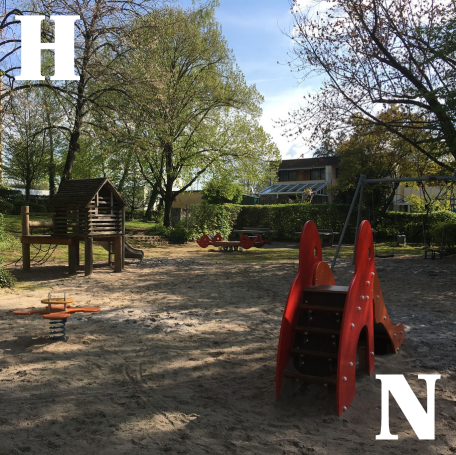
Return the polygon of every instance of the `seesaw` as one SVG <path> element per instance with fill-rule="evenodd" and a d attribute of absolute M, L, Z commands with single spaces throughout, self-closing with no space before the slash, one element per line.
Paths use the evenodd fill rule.
<path fill-rule="evenodd" d="M 250 235 L 241 235 L 240 240 L 236 241 L 223 240 L 222 236 L 219 233 L 213 236 L 203 234 L 201 238 L 196 241 L 199 246 L 203 248 L 207 248 L 209 246 L 214 246 L 219 248 L 225 251 L 235 251 L 241 248 L 245 249 L 249 249 L 253 247 L 260 248 L 264 246 L 266 242 L 261 236 L 260 234 Z"/>
<path fill-rule="evenodd" d="M 50 292 L 48 295 L 48 299 L 41 300 L 41 303 L 45 304 L 46 308 L 34 309 L 22 309 L 13 311 L 13 314 L 17 316 L 26 316 L 35 314 L 39 314 L 43 316 L 43 318 L 49 320 L 50 326 L 49 338 L 52 340 L 59 340 L 66 341 L 66 321 L 73 313 L 80 312 L 86 312 L 91 313 L 100 311 L 100 307 L 72 307 L 71 304 L 74 303 L 74 298 L 66 298 L 66 291 L 63 298 L 52 298 Z"/>
<path fill-rule="evenodd" d="M 349 407 L 355 396 L 355 374 L 358 353 L 360 369 L 364 369 L 369 375 L 373 374 L 375 354 L 396 353 L 404 340 L 404 329 L 403 324 L 394 325 L 389 318 L 385 306 L 374 262 L 374 249 L 371 225 L 368 221 L 362 221 L 356 245 L 355 272 L 349 286 L 336 286 L 335 280 L 329 265 L 323 261 L 319 234 L 315 223 L 308 221 L 301 232 L 298 273 L 292 284 L 284 310 L 279 341 L 276 371 L 276 399 L 279 398 L 283 378 L 290 378 L 308 383 L 336 386 L 336 411 L 339 416 Z"/>

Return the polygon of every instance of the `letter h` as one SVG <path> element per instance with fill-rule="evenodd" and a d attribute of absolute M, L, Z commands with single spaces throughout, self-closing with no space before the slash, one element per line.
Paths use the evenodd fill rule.
<path fill-rule="evenodd" d="M 21 22 L 21 74 L 15 80 L 42 80 L 46 79 L 41 75 L 41 49 L 55 49 L 55 74 L 49 79 L 54 80 L 79 80 L 81 77 L 74 74 L 74 22 L 81 17 L 74 15 L 72 16 L 52 16 L 49 18 L 55 22 L 55 43 L 41 43 L 41 22 L 46 16 L 16 16 L 15 18 Z"/>

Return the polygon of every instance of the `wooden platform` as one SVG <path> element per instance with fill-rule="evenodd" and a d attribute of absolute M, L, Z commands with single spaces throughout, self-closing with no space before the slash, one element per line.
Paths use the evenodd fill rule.
<path fill-rule="evenodd" d="M 49 235 L 30 235 L 26 236 L 21 236 L 21 244 L 44 244 L 65 245 L 72 245 L 72 238 L 66 237 L 56 237 Z"/>

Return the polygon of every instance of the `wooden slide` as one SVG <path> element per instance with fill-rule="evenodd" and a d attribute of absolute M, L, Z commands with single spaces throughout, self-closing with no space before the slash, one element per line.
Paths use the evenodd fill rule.
<path fill-rule="evenodd" d="M 357 366 L 371 375 L 374 370 L 374 353 L 379 354 L 397 352 L 404 339 L 404 328 L 402 324 L 394 325 L 389 318 L 384 303 L 374 262 L 374 250 L 371 226 L 368 221 L 363 221 L 360 227 L 356 246 L 355 273 L 349 286 L 337 286 L 330 268 L 322 259 L 320 238 L 317 227 L 312 221 L 308 221 L 302 229 L 300 244 L 298 273 L 292 284 L 284 310 L 279 341 L 276 372 L 276 398 L 279 398 L 283 376 L 305 382 L 336 386 L 336 411 L 339 416 L 350 406 L 355 395 L 355 373 Z"/>

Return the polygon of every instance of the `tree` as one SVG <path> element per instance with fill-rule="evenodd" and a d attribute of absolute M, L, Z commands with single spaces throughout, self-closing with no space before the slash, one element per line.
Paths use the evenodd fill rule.
<path fill-rule="evenodd" d="M 390 132 L 379 125 L 353 117 L 351 124 L 352 130 L 350 135 L 338 143 L 334 150 L 334 154 L 340 158 L 340 175 L 336 182 L 329 190 L 342 202 L 351 202 L 360 176 L 363 173 L 368 178 L 389 178 L 418 177 L 426 175 L 438 175 L 441 168 L 418 151 L 407 141 Z M 365 199 L 368 207 L 374 203 L 377 220 L 382 218 L 393 200 L 399 186 L 398 182 L 391 184 L 384 183 L 365 187 Z M 399 123 L 402 113 L 397 107 L 392 107 L 377 116 L 380 122 L 386 123 L 391 122 Z M 425 133 L 421 131 L 414 131 L 415 140 L 426 143 Z"/>
<path fill-rule="evenodd" d="M 448 170 L 454 170 L 456 154 L 455 97 L 456 43 L 454 39 L 456 8 L 453 2 L 414 1 L 406 0 L 338 0 L 329 4 L 318 2 L 309 7 L 300 8 L 297 0 L 293 0 L 292 10 L 294 17 L 292 37 L 294 44 L 289 65 L 306 77 L 311 74 L 325 76 L 321 91 L 307 96 L 307 105 L 294 113 L 282 124 L 288 126 L 283 135 L 290 136 L 301 135 L 306 128 L 310 130 L 310 143 L 315 144 L 329 131 L 335 133 L 353 128 L 353 119 L 371 123 L 398 136 L 432 161 Z M 399 106 L 403 116 L 386 121 L 377 116 L 378 109 L 393 105 Z M 424 131 L 426 135 L 417 139 L 415 131 Z"/>
<path fill-rule="evenodd" d="M 30 190 L 33 184 L 37 183 L 45 177 L 47 173 L 47 157 L 45 141 L 46 141 L 45 133 L 42 132 L 43 125 L 39 110 L 40 102 L 32 90 L 25 90 L 16 95 L 8 107 L 7 114 L 5 114 L 5 138 L 6 158 L 3 166 L 6 176 L 14 180 L 24 184 L 26 193 L 26 200 L 30 200 Z"/>
<path fill-rule="evenodd" d="M 235 203 L 236 204 L 241 202 L 243 193 L 243 187 L 237 183 L 230 180 L 228 176 L 225 176 L 211 179 L 204 187 L 202 191 L 202 199 L 211 204 Z"/>
<path fill-rule="evenodd" d="M 81 20 L 75 22 L 75 68 L 80 80 L 62 82 L 46 80 L 42 83 L 33 83 L 33 87 L 45 87 L 61 95 L 67 102 L 71 103 L 71 124 L 66 127 L 54 125 L 55 128 L 65 128 L 68 132 L 68 146 L 61 179 L 70 179 L 76 157 L 80 150 L 80 139 L 91 113 L 96 110 L 102 111 L 106 117 L 116 108 L 116 103 L 112 103 L 112 93 L 129 98 L 128 90 L 116 70 L 120 58 L 131 58 L 132 48 L 128 46 L 129 41 L 126 36 L 132 29 L 131 25 L 135 19 L 152 11 L 157 3 L 152 0 L 122 0 L 115 2 L 108 0 L 89 0 L 82 2 L 75 2 L 68 0 L 57 0 L 50 2 L 46 0 L 34 0 L 31 9 L 34 14 L 42 14 L 48 17 L 52 15 L 79 15 Z M 49 23 L 43 23 L 43 34 L 50 43 L 54 40 L 53 29 Z M 9 91 L 22 90 L 31 84 L 16 85 L 12 79 Z M 152 37 L 153 32 L 149 31 Z"/>
<path fill-rule="evenodd" d="M 140 161 L 145 178 L 153 188 L 155 184 L 164 201 L 164 225 L 170 226 L 172 202 L 179 193 L 189 188 L 202 175 L 219 167 L 242 166 L 248 169 L 258 160 L 278 159 L 279 154 L 277 148 L 258 125 L 262 98 L 254 86 L 248 86 L 214 18 L 214 9 L 204 7 L 185 11 L 180 8 L 163 8 L 150 14 L 134 25 L 140 32 L 133 35 L 132 47 L 138 49 L 134 59 L 125 63 L 134 75 L 128 83 L 136 86 L 142 104 L 136 109 L 135 129 L 136 143 L 141 154 Z M 147 31 L 152 29 L 160 29 L 159 37 Z M 150 125 L 149 129 L 144 128 L 144 124 Z M 138 84 L 137 80 L 148 82 Z"/>

